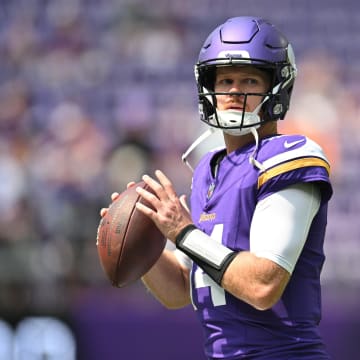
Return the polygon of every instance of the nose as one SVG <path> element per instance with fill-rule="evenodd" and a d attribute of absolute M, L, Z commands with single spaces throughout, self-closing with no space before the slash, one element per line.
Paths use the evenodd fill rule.
<path fill-rule="evenodd" d="M 244 94 L 238 86 L 233 86 L 229 91 L 229 96 L 232 98 L 236 98 L 237 100 L 242 99 L 244 99 Z"/>
<path fill-rule="evenodd" d="M 231 86 L 230 90 L 229 88 L 229 94 L 230 92 L 231 96 L 235 96 L 238 97 L 243 96 L 243 92 L 241 88 L 241 86 L 239 86 L 238 82 L 234 82 Z"/>
<path fill-rule="evenodd" d="M 239 95 L 240 91 L 238 90 L 231 90 L 229 93 L 230 96 L 235 97 L 239 97 L 244 95 L 240 94 Z"/>

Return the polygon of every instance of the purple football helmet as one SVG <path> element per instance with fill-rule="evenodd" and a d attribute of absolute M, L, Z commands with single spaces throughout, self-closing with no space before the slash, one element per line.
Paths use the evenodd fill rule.
<path fill-rule="evenodd" d="M 283 119 L 288 109 L 292 90 L 296 75 L 295 57 L 291 45 L 283 34 L 273 25 L 264 19 L 253 17 L 235 17 L 229 19 L 223 24 L 219 26 L 208 36 L 201 49 L 195 69 L 195 73 L 198 89 L 200 119 L 209 125 L 218 128 L 233 135 L 242 135 L 250 132 L 250 128 L 256 128 L 266 121 Z M 252 114 L 242 111 L 220 111 L 216 109 L 216 94 L 214 90 L 215 75 L 216 67 L 225 66 L 245 66 L 253 66 L 268 72 L 271 77 L 270 90 L 265 94 L 237 94 L 244 96 L 245 102 L 249 95 L 256 95 L 261 97 L 260 105 Z"/>

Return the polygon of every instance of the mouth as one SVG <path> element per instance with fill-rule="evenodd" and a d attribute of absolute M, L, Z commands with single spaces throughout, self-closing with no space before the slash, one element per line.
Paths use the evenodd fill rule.
<path fill-rule="evenodd" d="M 226 110 L 245 111 L 244 110 L 244 104 L 243 104 L 239 102 L 230 101 L 225 104 Z"/>
<path fill-rule="evenodd" d="M 233 110 L 238 111 L 242 111 L 244 110 L 243 107 L 237 106 L 229 106 L 231 107 L 227 107 L 226 110 L 235 111 Z"/>

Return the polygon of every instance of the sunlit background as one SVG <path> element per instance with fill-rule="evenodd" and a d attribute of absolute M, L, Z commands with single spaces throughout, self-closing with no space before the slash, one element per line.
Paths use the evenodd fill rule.
<path fill-rule="evenodd" d="M 329 207 L 329 221 L 325 248 L 327 257 L 322 278 L 324 311 L 321 327 L 328 348 L 334 359 L 349 360 L 358 358 L 360 349 L 360 192 L 357 188 L 360 174 L 360 6 L 358 0 L 106 0 L 0 0 L 0 319 L 0 360 L 24 359 L 99 360 L 126 359 L 203 360 L 201 330 L 190 307 L 179 311 L 163 310 L 138 282 L 126 289 L 112 289 L 100 267 L 95 242 L 100 208 L 110 203 L 110 193 L 124 189 L 128 181 L 139 179 L 142 174 L 160 168 L 172 179 L 179 193 L 189 193 L 191 173 L 181 162 L 181 153 L 205 129 L 198 119 L 193 67 L 203 41 L 213 28 L 230 16 L 247 15 L 264 16 L 277 25 L 293 43 L 299 70 L 290 111 L 285 121 L 281 122 L 281 132 L 303 132 L 322 144 L 332 162 L 332 177 L 335 193 Z"/>

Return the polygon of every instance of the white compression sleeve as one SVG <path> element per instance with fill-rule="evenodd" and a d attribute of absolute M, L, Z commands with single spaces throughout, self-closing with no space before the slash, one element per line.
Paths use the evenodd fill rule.
<path fill-rule="evenodd" d="M 258 203 L 253 216 L 250 232 L 250 251 L 258 256 L 270 259 L 285 269 L 291 274 L 305 243 L 312 221 L 319 208 L 321 199 L 320 191 L 316 185 L 311 183 L 302 183 L 293 185 L 269 196 Z"/>

